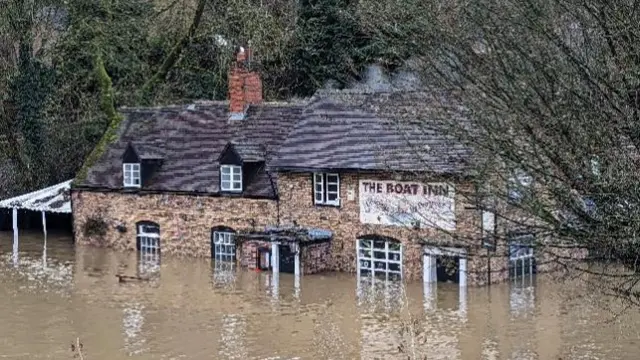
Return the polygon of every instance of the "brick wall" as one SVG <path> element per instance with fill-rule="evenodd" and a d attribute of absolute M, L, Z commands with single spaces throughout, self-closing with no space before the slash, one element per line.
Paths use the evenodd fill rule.
<path fill-rule="evenodd" d="M 243 242 L 241 246 L 241 258 L 240 260 L 241 266 L 246 267 L 253 270 L 257 268 L 258 253 L 258 249 L 263 248 L 263 247 L 271 250 L 271 243 L 263 241 L 256 241 L 252 240 Z"/>
<path fill-rule="evenodd" d="M 330 269 L 331 261 L 331 242 L 323 242 L 321 243 L 310 244 L 301 246 L 301 265 L 303 274 L 312 274 L 322 272 Z"/>
<path fill-rule="evenodd" d="M 331 251 L 332 258 L 331 269 L 339 271 L 356 272 L 356 239 L 360 236 L 368 234 L 377 234 L 394 238 L 402 242 L 404 246 L 404 276 L 408 279 L 420 279 L 422 275 L 422 246 L 417 243 L 421 241 L 427 241 L 432 244 L 439 244 L 449 246 L 470 246 L 470 255 L 473 256 L 480 248 L 479 233 L 480 213 L 474 209 L 466 209 L 470 206 L 462 193 L 471 189 L 472 184 L 457 184 L 456 189 L 456 204 L 455 209 L 457 224 L 455 232 L 447 234 L 435 229 L 415 229 L 404 227 L 363 224 L 360 221 L 358 195 L 359 179 L 384 180 L 396 180 L 384 174 L 372 175 L 342 174 L 340 178 L 340 191 L 342 202 L 340 208 L 314 206 L 312 196 L 312 180 L 310 174 L 279 174 L 279 185 L 281 217 L 284 223 L 294 221 L 301 226 L 309 226 L 330 229 L 334 232 Z M 347 190 L 354 190 L 355 198 L 351 201 L 347 199 Z M 480 263 L 474 262 L 474 269 L 482 271 Z M 458 240 L 453 235 L 461 237 Z M 434 178 L 434 182 L 440 181 Z"/>
<path fill-rule="evenodd" d="M 74 191 L 72 197 L 74 216 L 73 225 L 77 243 L 109 247 L 121 250 L 136 250 L 136 222 L 141 221 L 151 221 L 160 225 L 161 241 L 161 249 L 163 254 L 185 255 L 203 257 L 211 257 L 211 228 L 215 226 L 227 226 L 237 230 L 250 228 L 253 221 L 258 228 L 274 224 L 277 216 L 276 201 L 218 197 L 202 197 L 175 195 L 142 195 L 115 193 L 105 193 Z M 106 224 L 106 233 L 102 236 L 85 236 L 84 229 L 88 218 L 102 219 Z M 119 231 L 118 227 L 125 228 L 126 232 Z"/>

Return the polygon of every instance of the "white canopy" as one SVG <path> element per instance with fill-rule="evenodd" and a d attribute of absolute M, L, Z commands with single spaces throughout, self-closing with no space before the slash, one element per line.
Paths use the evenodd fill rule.
<path fill-rule="evenodd" d="M 0 201 L 0 208 L 13 208 L 36 211 L 40 211 L 58 213 L 71 213 L 70 187 L 73 180 L 69 180 L 62 183 L 26 194 Z"/>

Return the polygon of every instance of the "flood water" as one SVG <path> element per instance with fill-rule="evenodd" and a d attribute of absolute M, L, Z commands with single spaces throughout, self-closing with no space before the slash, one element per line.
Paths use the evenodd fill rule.
<path fill-rule="evenodd" d="M 581 291 L 579 284 L 559 283 L 543 277 L 521 284 L 505 284 L 488 288 L 470 288 L 461 300 L 457 286 L 444 284 L 425 290 L 420 282 L 400 286 L 377 282 L 373 288 L 350 274 L 309 275 L 296 282 L 291 274 L 280 274 L 275 280 L 269 273 L 217 268 L 211 261 L 163 257 L 159 268 L 138 259 L 135 253 L 118 253 L 109 250 L 74 246 L 69 236 L 49 234 L 45 255 L 42 234 L 21 232 L 18 253 L 13 254 L 11 233 L 0 233 L 0 359 L 72 359 L 70 345 L 78 336 L 83 344 L 84 360 L 158 359 L 408 359 L 399 353 L 399 346 L 426 359 L 637 359 L 640 348 L 640 317 L 637 310 L 631 310 L 619 319 L 592 301 L 575 295 Z M 115 274 L 138 275 L 152 276 L 151 281 L 120 283 Z"/>

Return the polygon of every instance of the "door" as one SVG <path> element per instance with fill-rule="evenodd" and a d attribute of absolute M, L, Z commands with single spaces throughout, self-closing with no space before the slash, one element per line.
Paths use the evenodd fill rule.
<path fill-rule="evenodd" d="M 291 251 L 291 247 L 287 244 L 280 244 L 279 247 L 279 271 L 286 273 L 295 273 L 295 254 Z"/>
<path fill-rule="evenodd" d="M 271 268 L 270 264 L 271 256 L 270 251 L 268 248 L 264 247 L 260 247 L 257 252 L 258 256 L 257 261 L 257 268 L 261 270 L 268 270 Z"/>

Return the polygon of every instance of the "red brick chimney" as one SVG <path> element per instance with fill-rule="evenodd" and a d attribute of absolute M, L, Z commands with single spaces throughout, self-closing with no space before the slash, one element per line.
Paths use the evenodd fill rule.
<path fill-rule="evenodd" d="M 250 104 L 257 104 L 263 102 L 262 93 L 262 84 L 261 79 L 257 71 L 250 71 L 250 66 L 252 59 L 251 48 L 244 49 L 240 46 L 235 55 L 236 58 L 229 71 L 228 79 L 229 97 L 230 109 L 231 117 L 242 119 L 247 109 Z"/>

